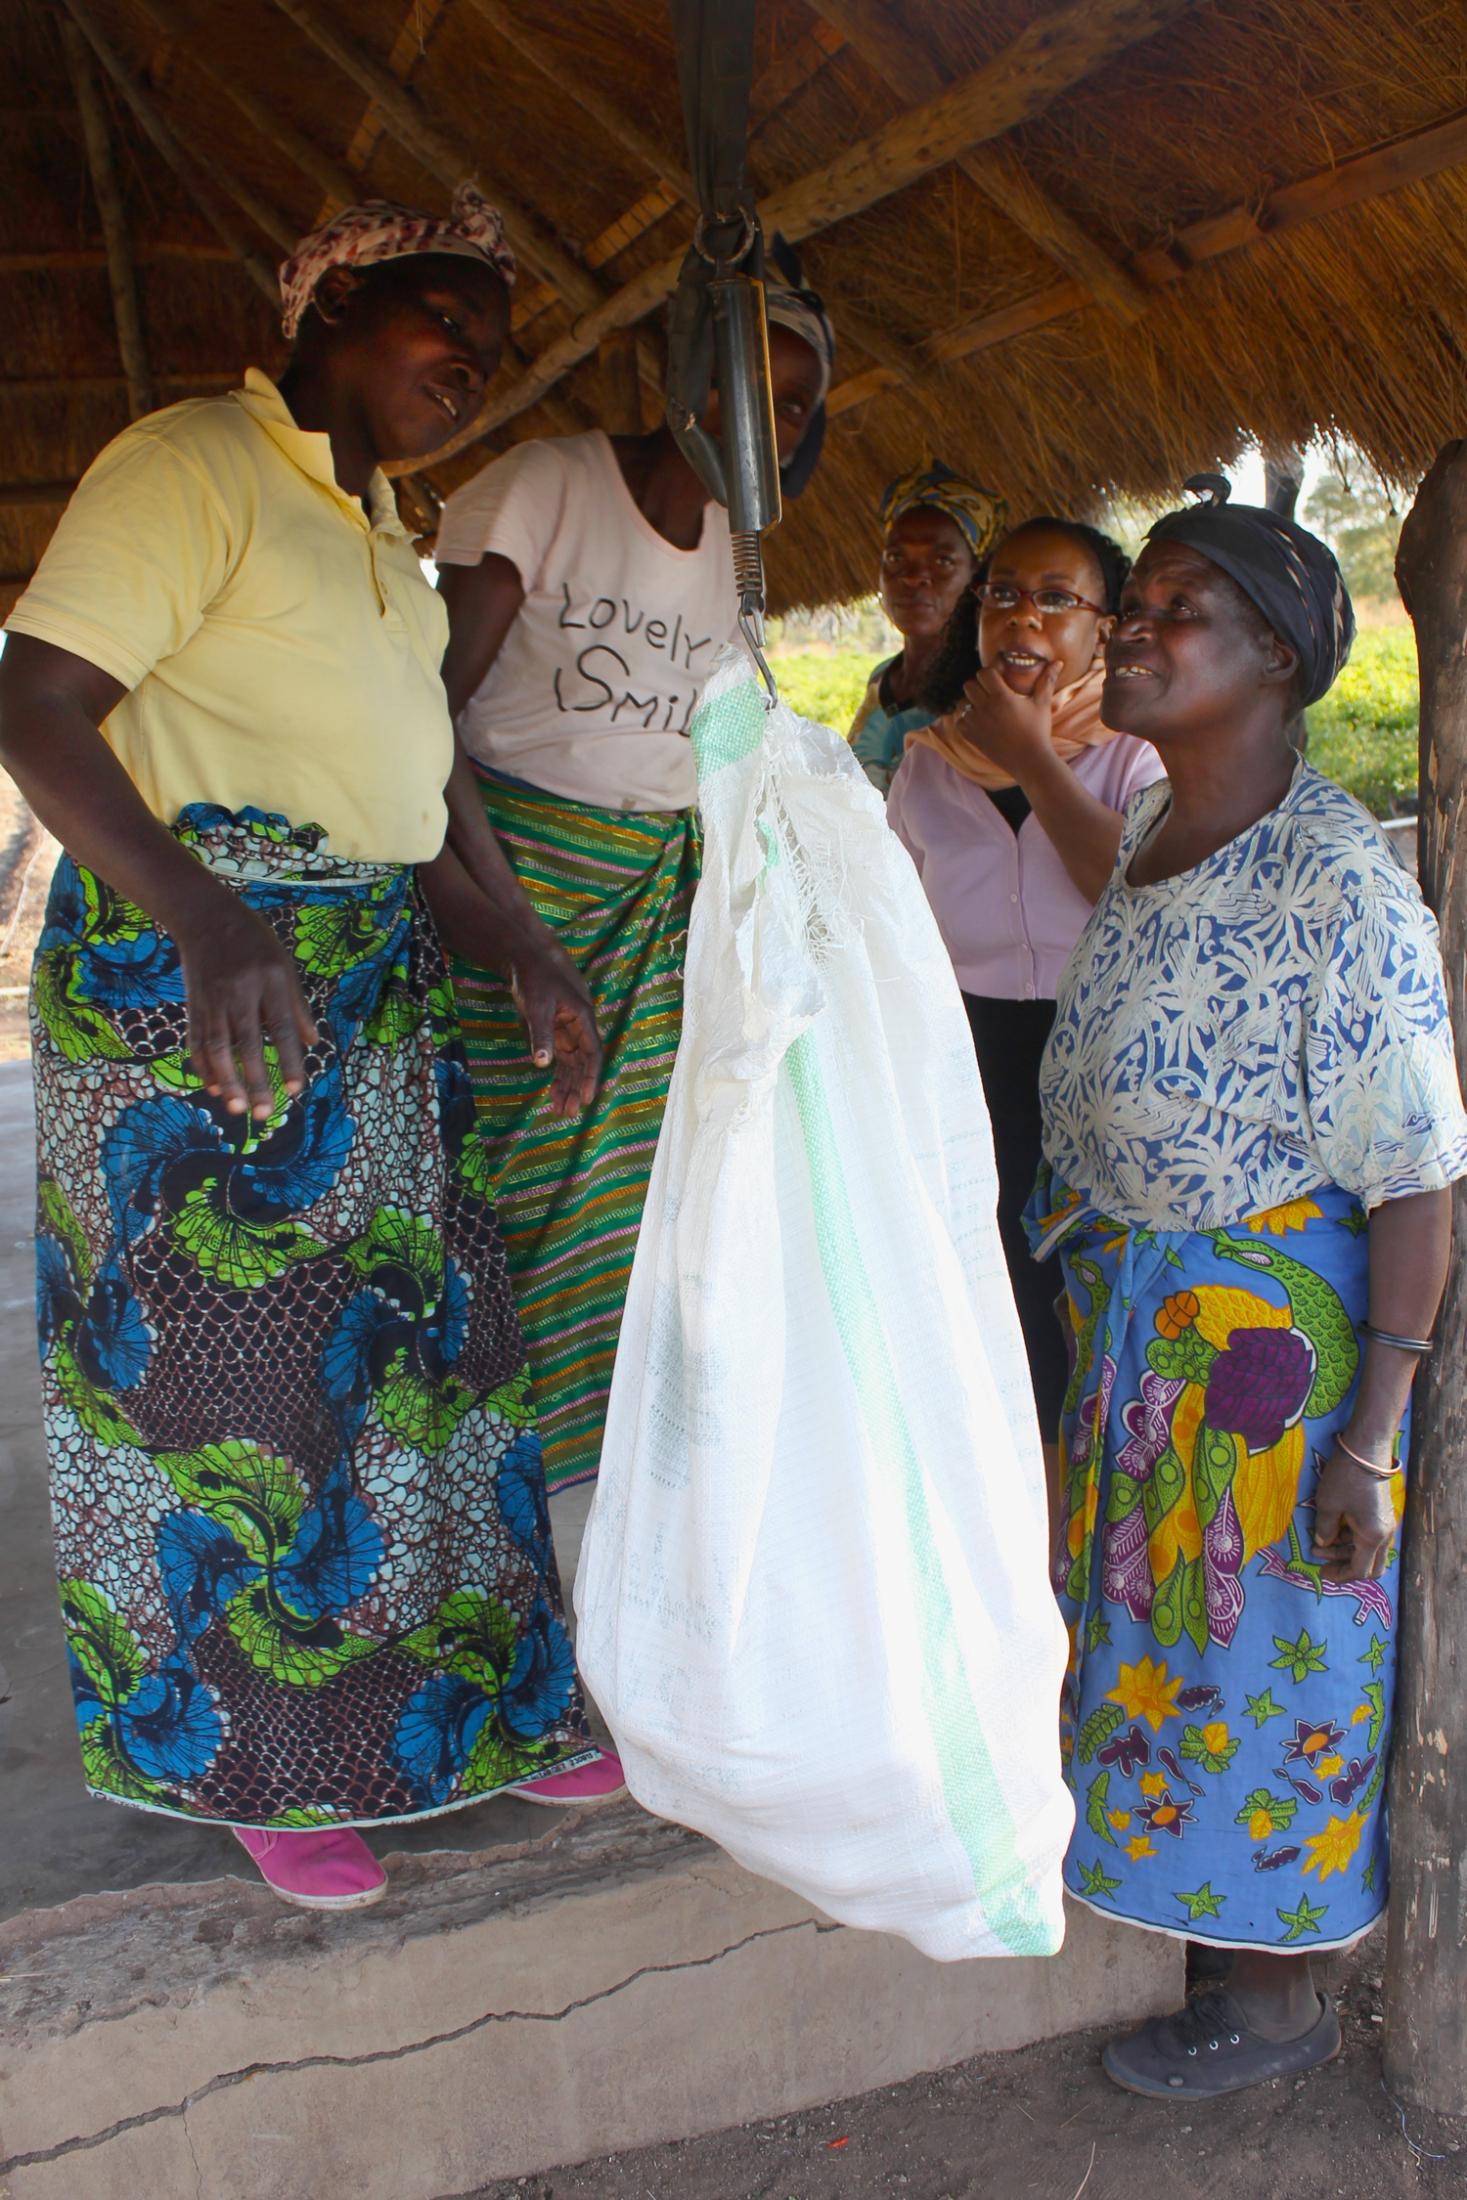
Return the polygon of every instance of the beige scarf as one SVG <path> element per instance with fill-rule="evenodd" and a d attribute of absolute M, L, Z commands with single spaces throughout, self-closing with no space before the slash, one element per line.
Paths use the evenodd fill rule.
<path fill-rule="evenodd" d="M 1088 748 L 1103 746 L 1118 736 L 1100 720 L 1100 701 L 1105 672 L 1103 652 L 1098 650 L 1093 664 L 1079 680 L 1056 690 L 1052 705 L 1051 740 L 1056 754 L 1067 763 Z M 990 760 L 971 738 L 965 736 L 959 708 L 908 734 L 906 748 L 921 744 L 933 749 L 962 776 L 991 792 L 1015 787 L 1016 780 Z"/>

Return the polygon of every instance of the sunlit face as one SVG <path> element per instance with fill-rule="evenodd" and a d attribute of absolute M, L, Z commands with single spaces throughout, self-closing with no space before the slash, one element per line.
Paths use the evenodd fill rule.
<path fill-rule="evenodd" d="M 329 269 L 317 287 L 316 298 L 333 322 L 331 340 L 341 382 L 355 390 L 378 461 L 425 459 L 477 414 L 486 385 L 499 366 L 509 326 L 509 290 L 491 268 L 463 257 L 422 254 L 363 272 L 342 268 Z"/>
<path fill-rule="evenodd" d="M 1291 716 L 1296 656 L 1270 629 L 1242 591 L 1206 557 L 1185 545 L 1165 541 L 1145 547 L 1122 592 L 1120 614 L 1107 645 L 1102 710 L 1106 725 L 1149 740 L 1162 749 L 1201 734 L 1213 739 L 1255 713 L 1261 689 L 1277 690 L 1282 717 Z"/>
<path fill-rule="evenodd" d="M 1033 600 L 1033 592 L 1063 591 L 1094 607 L 1104 604 L 1105 578 L 1095 553 L 1084 541 L 1056 528 L 1036 527 L 1017 530 L 998 545 L 985 577 L 988 583 L 1011 585 L 1024 593 L 1015 607 L 1003 611 L 983 604 L 979 621 L 979 654 L 983 667 L 997 669 L 1015 693 L 1030 694 L 1050 662 L 1058 661 L 1057 685 L 1066 686 L 1080 679 L 1094 663 L 1097 649 L 1111 631 L 1115 620 L 1094 608 L 1072 609 L 1059 614 L 1041 614 Z"/>
<path fill-rule="evenodd" d="M 892 624 L 908 641 L 934 640 L 942 634 L 975 572 L 975 560 L 966 535 L 951 517 L 931 507 L 918 507 L 899 516 L 888 530 L 881 554 L 880 599 Z"/>

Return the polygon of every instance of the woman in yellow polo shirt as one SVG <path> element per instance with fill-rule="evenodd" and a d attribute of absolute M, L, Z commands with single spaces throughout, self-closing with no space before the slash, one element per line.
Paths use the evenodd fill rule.
<path fill-rule="evenodd" d="M 513 266 L 496 213 L 463 190 L 446 222 L 376 201 L 328 223 L 281 271 L 292 358 L 278 388 L 254 371 L 231 397 L 180 404 L 125 431 L 85 476 L 10 627 L 0 678 L 0 758 L 65 848 L 34 970 L 33 1023 L 39 1154 L 39 1311 L 57 1553 L 85 1776 L 97 1796 L 232 1827 L 280 1895 L 310 1907 L 352 1907 L 382 1892 L 382 1871 L 353 1828 L 435 1813 L 593 1761 L 563 1618 L 524 1360 L 437 935 L 420 902 L 413 866 L 449 939 L 513 975 L 537 1060 L 567 1111 L 594 1091 L 598 1050 L 583 986 L 518 892 L 486 827 L 463 862 L 444 851 L 454 742 L 439 674 L 447 621 L 398 519 L 381 461 L 427 456 L 474 410 L 503 347 Z"/>

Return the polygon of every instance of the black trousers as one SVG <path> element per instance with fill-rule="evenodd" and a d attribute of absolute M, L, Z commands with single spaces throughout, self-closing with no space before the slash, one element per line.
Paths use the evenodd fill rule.
<path fill-rule="evenodd" d="M 1068 1350 L 1055 1303 L 1062 1287 L 1058 1262 L 1052 1258 L 1042 1264 L 1033 1260 L 1021 1219 L 1041 1160 L 1040 1061 L 1054 1019 L 1055 1003 L 1050 1000 L 1011 1000 L 963 994 L 991 1119 L 999 1186 L 998 1223 L 1030 1367 L 1041 1434 L 1046 1442 L 1055 1441 L 1068 1375 Z"/>

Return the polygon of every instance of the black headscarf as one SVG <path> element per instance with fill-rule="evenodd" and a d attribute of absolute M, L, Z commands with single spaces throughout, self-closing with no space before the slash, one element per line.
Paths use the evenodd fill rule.
<path fill-rule="evenodd" d="M 766 311 L 769 322 L 787 327 L 808 345 L 820 363 L 822 380 L 819 399 L 797 447 L 780 469 L 782 494 L 787 499 L 797 498 L 808 484 L 821 455 L 827 427 L 826 395 L 832 380 L 835 356 L 835 336 L 820 294 L 804 284 L 800 258 L 782 234 L 776 231 L 766 244 Z"/>
<path fill-rule="evenodd" d="M 1167 514 L 1150 529 L 1147 542 L 1175 541 L 1200 553 L 1233 580 L 1257 607 L 1275 633 L 1297 651 L 1302 705 L 1318 701 L 1331 687 L 1347 661 L 1356 628 L 1353 609 L 1338 563 L 1326 545 L 1305 528 L 1265 508 L 1230 504 L 1230 486 L 1222 475 L 1194 475 L 1184 486 L 1205 499 L 1194 506 Z"/>

